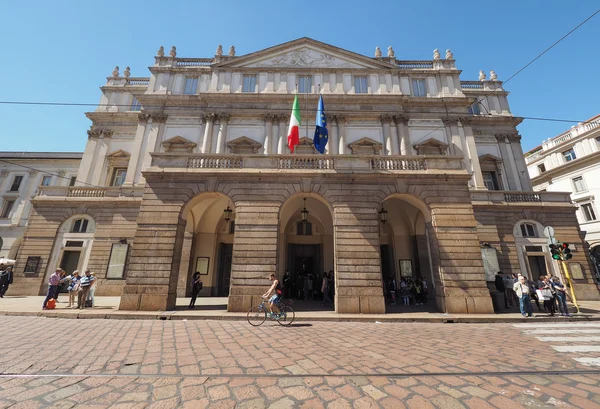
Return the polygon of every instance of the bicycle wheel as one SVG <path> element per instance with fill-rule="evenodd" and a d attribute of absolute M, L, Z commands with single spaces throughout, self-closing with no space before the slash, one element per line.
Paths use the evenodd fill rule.
<path fill-rule="evenodd" d="M 279 317 L 277 321 L 280 325 L 285 326 L 291 325 L 294 320 L 295 316 L 295 312 L 294 311 L 290 306 L 286 305 L 281 305 L 280 308 L 280 313 Z"/>
<path fill-rule="evenodd" d="M 247 316 L 247 320 L 250 325 L 255 326 L 260 326 L 266 319 L 266 310 L 260 306 L 254 306 L 248 311 Z"/>

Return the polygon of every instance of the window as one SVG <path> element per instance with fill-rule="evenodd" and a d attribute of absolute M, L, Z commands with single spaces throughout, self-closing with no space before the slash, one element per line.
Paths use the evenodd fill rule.
<path fill-rule="evenodd" d="M 536 230 L 534 225 L 529 223 L 524 223 L 520 225 L 522 237 L 537 237 Z"/>
<path fill-rule="evenodd" d="M 50 186 L 52 180 L 52 176 L 44 176 L 41 183 L 41 186 Z"/>
<path fill-rule="evenodd" d="M 297 235 L 312 235 L 312 224 L 309 222 L 298 222 L 297 225 Z"/>
<path fill-rule="evenodd" d="M 480 103 L 478 102 L 476 102 L 471 105 L 470 105 L 468 109 L 468 113 L 475 115 L 479 115 L 481 113 L 480 108 Z"/>
<path fill-rule="evenodd" d="M 133 111 L 140 111 L 141 109 L 141 105 L 138 100 L 136 96 L 133 96 L 133 98 L 130 110 Z"/>
<path fill-rule="evenodd" d="M 312 93 L 312 77 L 308 76 L 301 76 L 299 77 L 298 92 L 301 93 Z"/>
<path fill-rule="evenodd" d="M 71 232 L 74 233 L 86 233 L 87 231 L 88 224 L 88 220 L 86 219 L 78 219 L 74 221 Z"/>
<path fill-rule="evenodd" d="M 355 93 L 367 93 L 368 91 L 368 86 L 367 77 L 363 76 L 356 76 L 354 79 Z"/>
<path fill-rule="evenodd" d="M 599 148 L 600 148 L 600 136 L 595 138 Z"/>
<path fill-rule="evenodd" d="M 538 164 L 538 169 L 540 173 L 542 173 L 546 172 L 546 169 L 544 164 L 540 164 L 539 166 Z"/>
<path fill-rule="evenodd" d="M 77 176 L 76 178 L 76 176 L 72 176 L 70 179 L 69 186 L 75 186 Z"/>
<path fill-rule="evenodd" d="M 488 190 L 499 190 L 499 186 L 498 181 L 496 174 L 496 172 L 482 172 L 482 173 L 484 184 Z"/>
<path fill-rule="evenodd" d="M 572 148 L 562 153 L 567 163 L 568 162 L 569 162 L 576 159 L 576 155 L 574 149 Z"/>
<path fill-rule="evenodd" d="M 421 97 L 425 97 L 427 94 L 426 86 L 425 81 L 424 79 L 414 79 L 413 81 L 412 79 L 413 95 L 416 96 Z"/>
<path fill-rule="evenodd" d="M 242 92 L 256 92 L 256 76 L 254 75 L 244 75 L 243 78 L 243 87 Z"/>
<path fill-rule="evenodd" d="M 575 192 L 579 192 L 586 191 L 587 189 L 583 176 L 579 176 L 574 178 L 573 177 L 572 181 L 574 188 Z"/>
<path fill-rule="evenodd" d="M 12 192 L 18 192 L 22 181 L 23 180 L 23 176 L 15 176 L 12 184 L 10 190 Z"/>
<path fill-rule="evenodd" d="M 198 79 L 197 77 L 193 78 L 186 78 L 185 83 L 184 94 L 196 94 Z"/>
<path fill-rule="evenodd" d="M 127 169 L 125 168 L 118 168 L 114 170 L 113 175 L 111 182 L 111 186 L 122 186 L 125 180 Z"/>
<path fill-rule="evenodd" d="M 0 214 L 0 218 L 9 218 L 11 212 L 14 206 L 15 200 L 5 200 L 2 208 L 2 212 Z"/>
<path fill-rule="evenodd" d="M 235 232 L 235 221 L 231 221 L 229 225 L 229 234 L 234 234 Z"/>
<path fill-rule="evenodd" d="M 586 221 L 594 221 L 596 220 L 596 216 L 593 207 L 591 203 L 586 203 L 581 206 Z"/>

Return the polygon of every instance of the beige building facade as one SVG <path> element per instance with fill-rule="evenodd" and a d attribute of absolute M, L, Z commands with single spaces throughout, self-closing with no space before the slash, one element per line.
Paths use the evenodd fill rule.
<path fill-rule="evenodd" d="M 25 293 L 41 293 L 49 273 L 67 257 L 73 265 L 90 267 L 100 278 L 96 295 L 121 295 L 121 310 L 173 310 L 176 298 L 189 295 L 191 274 L 199 270 L 204 286 L 202 296 L 228 296 L 228 311 L 245 311 L 258 302 L 268 283 L 268 274 L 334 271 L 335 307 L 338 313 L 383 313 L 386 309 L 381 280 L 406 277 L 427 279 L 440 312 L 492 313 L 490 290 L 495 271 L 520 272 L 530 276 L 557 269 L 548 256 L 542 229 L 548 225 L 575 244 L 583 240 L 567 193 L 533 192 L 516 128 L 522 119 L 511 115 L 505 91 L 493 70 L 489 78 L 481 71 L 478 81 L 462 81 L 451 51 L 434 51 L 432 60 L 399 60 L 391 46 L 384 57 L 379 47 L 371 58 L 307 38 L 303 38 L 238 57 L 233 46 L 226 54 L 219 45 L 213 58 L 179 58 L 175 46 L 167 53 L 161 46 L 147 77 L 132 77 L 128 66 L 121 75 L 117 66 L 103 87 L 100 105 L 87 115 L 92 123 L 78 178 L 82 185 L 66 188 L 44 188 L 36 198 L 18 260 L 22 267 L 32 255 L 42 258 L 39 271 L 33 273 L 20 266 L 15 275 Z M 312 144 L 318 95 L 324 97 L 329 134 L 326 152 L 320 155 Z M 575 284 L 584 298 L 598 298 L 587 254 L 577 251 L 574 258 L 584 271 Z M 297 92 L 301 106 L 300 144 L 292 155 L 286 144 L 292 101 Z"/>

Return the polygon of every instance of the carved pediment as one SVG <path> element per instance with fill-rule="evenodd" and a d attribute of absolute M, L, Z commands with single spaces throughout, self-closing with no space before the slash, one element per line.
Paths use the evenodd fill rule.
<path fill-rule="evenodd" d="M 351 150 L 352 154 L 359 154 L 370 155 L 374 154 L 379 155 L 383 147 L 383 144 L 368 137 L 364 137 L 352 143 L 348 144 L 348 146 Z"/>
<path fill-rule="evenodd" d="M 261 67 L 284 68 L 350 68 L 359 69 L 371 68 L 375 69 L 395 67 L 393 65 L 358 54 L 305 37 L 236 58 L 216 65 L 226 67 L 242 67 L 257 68 Z"/>
<path fill-rule="evenodd" d="M 109 166 L 114 167 L 126 167 L 129 161 L 130 153 L 121 149 L 120 149 L 106 155 Z"/>
<path fill-rule="evenodd" d="M 314 148 L 313 140 L 307 137 L 303 137 L 299 139 L 299 144 L 295 146 L 295 150 L 294 150 L 296 154 L 313 154 L 317 153 L 317 151 L 315 147 Z"/>
<path fill-rule="evenodd" d="M 262 144 L 252 139 L 245 136 L 242 136 L 231 141 L 227 143 L 228 148 L 229 148 L 231 153 L 236 154 L 256 154 L 262 146 Z"/>
<path fill-rule="evenodd" d="M 121 149 L 118 150 L 106 155 L 108 159 L 109 158 L 115 158 L 130 157 L 130 153 L 127 152 Z"/>
<path fill-rule="evenodd" d="M 502 162 L 502 159 L 496 156 L 490 154 L 487 154 L 479 156 L 479 159 L 480 163 L 483 162 Z"/>
<path fill-rule="evenodd" d="M 181 136 L 175 136 L 162 142 L 163 147 L 165 152 L 184 152 L 191 153 L 197 144 Z"/>
<path fill-rule="evenodd" d="M 492 172 L 494 171 L 499 173 L 497 174 L 502 174 L 502 159 L 498 157 L 491 154 L 486 154 L 478 157 L 480 165 L 482 171 L 487 172 Z"/>
<path fill-rule="evenodd" d="M 447 144 L 435 138 L 430 138 L 418 144 L 415 144 L 414 147 L 418 155 L 446 155 L 448 146 Z"/>

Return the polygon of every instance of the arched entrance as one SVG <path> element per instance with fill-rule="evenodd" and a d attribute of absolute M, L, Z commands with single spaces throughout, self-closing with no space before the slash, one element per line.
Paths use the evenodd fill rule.
<path fill-rule="evenodd" d="M 209 193 L 203 193 L 195 197 L 183 208 L 181 216 L 186 222 L 184 237 L 182 248 L 177 290 L 178 297 L 186 297 L 191 295 L 191 278 L 195 271 L 200 272 L 203 288 L 199 295 L 204 296 L 226 297 L 229 295 L 233 240 L 235 228 L 235 214 L 233 202 L 226 196 L 220 193 L 213 192 Z"/>
<path fill-rule="evenodd" d="M 431 218 L 429 211 L 424 203 L 415 197 L 403 193 L 386 198 L 382 204 L 379 227 L 382 277 L 384 283 L 387 312 L 430 310 L 435 309 L 434 294 L 434 286 L 436 282 L 433 275 L 433 266 L 428 228 Z M 396 286 L 395 298 L 391 291 Z"/>
<path fill-rule="evenodd" d="M 322 305 L 323 294 L 321 293 L 323 273 L 333 276 L 334 265 L 333 222 L 331 206 L 320 196 L 315 194 L 297 194 L 288 199 L 283 205 L 280 211 L 278 269 L 278 277 L 285 283 L 284 288 L 285 296 L 289 298 L 302 301 L 298 306 L 307 309 L 317 309 L 330 308 Z M 329 287 L 330 297 L 333 301 L 333 277 L 329 277 Z M 290 271 L 288 276 L 285 271 Z"/>

